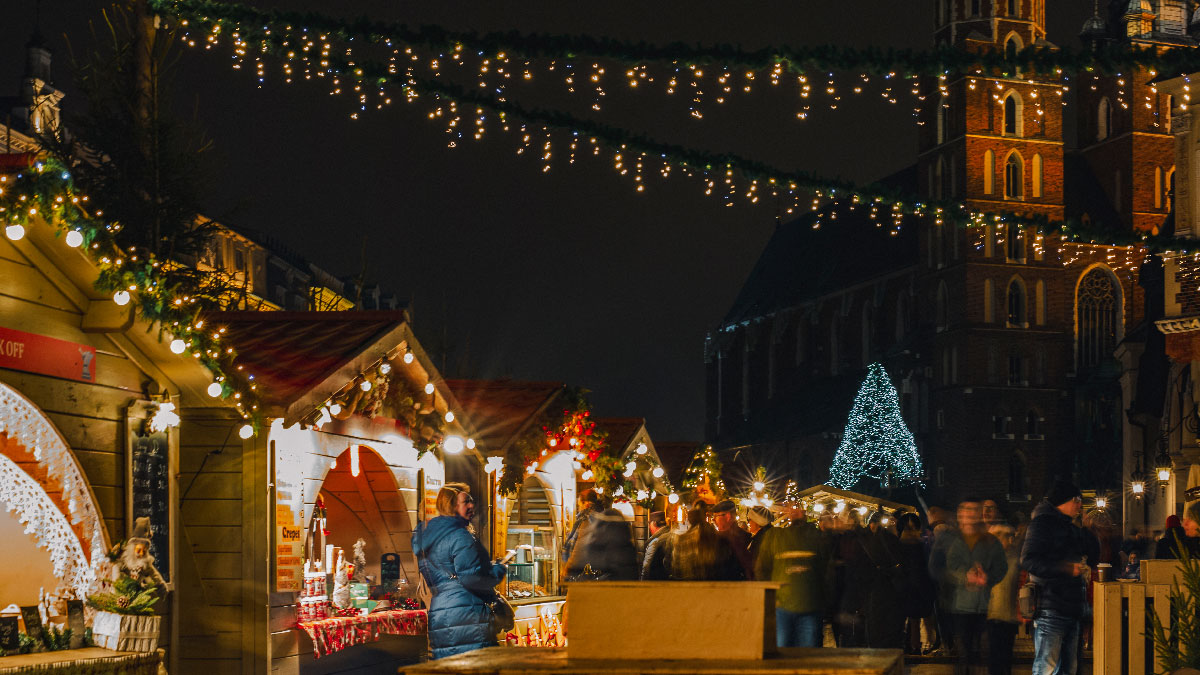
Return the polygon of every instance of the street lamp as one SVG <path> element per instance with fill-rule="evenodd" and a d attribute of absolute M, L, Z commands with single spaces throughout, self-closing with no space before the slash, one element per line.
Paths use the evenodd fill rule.
<path fill-rule="evenodd" d="M 1158 444 L 1159 451 L 1154 460 L 1155 470 L 1155 474 L 1162 489 L 1165 490 L 1171 478 L 1172 474 L 1171 466 L 1172 464 L 1171 458 L 1168 452 L 1169 439 L 1165 434 L 1160 437 Z"/>

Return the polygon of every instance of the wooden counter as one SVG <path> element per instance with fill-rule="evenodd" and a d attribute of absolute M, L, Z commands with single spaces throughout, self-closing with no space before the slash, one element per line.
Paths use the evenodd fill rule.
<path fill-rule="evenodd" d="M 762 659 L 728 660 L 711 659 L 697 660 L 669 660 L 569 659 L 565 648 L 519 649 L 492 647 L 404 668 L 399 671 L 402 675 L 535 675 L 543 673 L 570 675 L 642 675 L 686 673 L 702 675 L 902 675 L 903 659 L 901 650 L 855 649 L 781 649 L 778 654 Z M 620 645 L 613 645 L 613 654 L 620 655 Z"/>
<path fill-rule="evenodd" d="M 0 673 L 45 674 L 106 673 L 125 675 L 157 675 L 160 658 L 159 652 L 143 653 L 114 651 L 96 647 L 79 649 L 37 653 L 0 657 Z"/>

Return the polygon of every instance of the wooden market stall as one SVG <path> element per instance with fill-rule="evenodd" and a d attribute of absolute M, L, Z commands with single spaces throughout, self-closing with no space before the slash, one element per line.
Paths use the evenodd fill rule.
<path fill-rule="evenodd" d="M 844 512 L 858 520 L 860 525 L 865 525 L 869 517 L 876 512 L 884 512 L 891 515 L 901 512 L 917 512 L 916 507 L 885 499 L 825 485 L 817 485 L 798 492 L 794 495 L 806 509 L 810 518 L 818 519 L 828 516 L 838 516 Z"/>
<path fill-rule="evenodd" d="M 418 575 L 410 540 L 417 523 L 434 516 L 434 498 L 445 480 L 448 455 L 482 476 L 482 466 L 453 397 L 412 334 L 405 312 L 224 312 L 208 319 L 223 329 L 247 371 L 254 374 L 270 426 L 245 442 L 240 478 L 258 494 L 240 509 L 241 528 L 259 533 L 243 552 L 255 563 L 239 589 L 252 603 L 242 608 L 240 621 L 250 629 L 243 639 L 256 664 L 252 671 L 311 675 L 393 666 L 422 658 L 426 649 L 427 618 L 417 593 Z"/>
<path fill-rule="evenodd" d="M 48 224 L 35 219 L 20 231 L 0 238 L 0 424 L 0 532 L 5 542 L 0 561 L 6 571 L 0 588 L 0 648 L 16 653 L 11 641 L 19 632 L 32 633 L 34 619 L 74 630 L 73 646 L 81 646 L 85 611 L 65 601 L 83 602 L 112 544 L 128 538 L 135 518 L 150 517 L 152 531 L 150 552 L 169 589 L 178 589 L 179 417 L 182 407 L 206 399 L 199 365 L 172 352 L 150 324 L 136 317 L 132 305 L 120 305 L 94 286 L 100 270 L 80 248 L 72 246 Z M 171 672 L 195 645 L 179 638 L 190 629 L 187 615 L 180 612 L 178 593 L 171 593 L 163 606 L 157 646 L 165 651 Z M 78 670 L 91 661 L 115 662 L 114 652 L 98 648 L 0 658 L 0 670 L 28 661 L 65 660 Z M 153 653 L 132 659 L 155 670 L 161 654 Z M 8 154 L 6 166 L 29 168 L 31 156 L 18 163 Z M 9 611 L 13 607 L 29 607 L 33 614 Z"/>
<path fill-rule="evenodd" d="M 511 634 L 527 641 L 535 635 L 544 642 L 560 621 L 564 598 L 560 589 L 562 570 L 561 548 L 576 511 L 576 472 L 572 457 L 564 453 L 543 454 L 525 470 L 517 467 L 512 475 L 513 490 L 506 494 L 501 489 L 504 473 L 519 464 L 522 448 L 546 449 L 545 427 L 561 423 L 568 390 L 563 383 L 502 380 L 451 380 L 446 382 L 475 428 L 478 446 L 487 459 L 487 490 L 492 507 L 486 532 L 481 533 L 494 557 L 503 558 L 511 552 L 506 580 L 499 589 L 514 606 L 518 622 Z"/>

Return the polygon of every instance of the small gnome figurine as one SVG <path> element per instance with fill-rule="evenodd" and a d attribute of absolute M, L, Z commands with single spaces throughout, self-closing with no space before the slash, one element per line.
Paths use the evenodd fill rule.
<path fill-rule="evenodd" d="M 344 559 L 343 553 L 339 551 L 335 570 L 334 581 L 334 587 L 331 599 L 333 605 L 340 609 L 345 609 L 351 605 L 348 572 L 348 566 Z"/>
<path fill-rule="evenodd" d="M 126 542 L 119 557 L 113 566 L 113 581 L 123 576 L 127 576 L 137 581 L 142 588 L 152 585 L 165 586 L 165 581 L 154 565 L 154 558 L 150 553 L 150 542 L 151 530 L 149 517 L 138 517 L 135 522 L 132 534 Z"/>

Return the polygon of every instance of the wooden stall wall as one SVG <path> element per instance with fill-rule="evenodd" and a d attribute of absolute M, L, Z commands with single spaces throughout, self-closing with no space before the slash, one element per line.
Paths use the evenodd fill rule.
<path fill-rule="evenodd" d="M 0 369 L 0 377 L 40 407 L 59 430 L 74 453 L 91 486 L 111 541 L 119 541 L 125 538 L 124 455 L 124 414 L 131 401 L 143 398 L 142 385 L 148 376 L 130 360 L 128 343 L 117 335 L 83 332 L 84 316 L 92 301 L 26 242 L 12 242 L 0 236 L 0 326 L 95 347 L 94 383 L 76 382 L 32 373 Z"/>
<path fill-rule="evenodd" d="M 267 479 L 265 440 L 241 440 L 237 432 L 243 421 L 230 410 L 205 408 L 182 410 L 179 486 L 181 526 L 175 540 L 178 568 L 177 597 L 180 607 L 180 672 L 201 675 L 266 673 L 266 647 L 262 636 L 266 635 L 267 561 Z"/>

